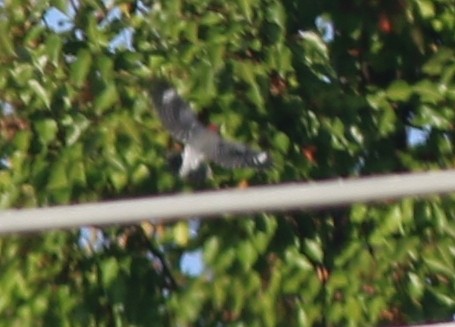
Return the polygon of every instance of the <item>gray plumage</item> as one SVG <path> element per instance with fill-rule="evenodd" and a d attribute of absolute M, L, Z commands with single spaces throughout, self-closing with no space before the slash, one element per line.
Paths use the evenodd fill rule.
<path fill-rule="evenodd" d="M 271 165 L 271 157 L 265 152 L 254 150 L 243 144 L 224 140 L 220 135 L 202 125 L 198 120 L 190 105 L 182 99 L 174 88 L 167 82 L 163 80 L 155 80 L 151 86 L 151 94 L 154 106 L 164 127 L 168 130 L 173 137 L 184 144 L 185 148 L 182 157 L 182 165 L 180 169 L 180 174 L 182 177 L 187 176 L 190 172 L 195 170 L 206 160 L 212 161 L 225 168 L 251 167 L 260 168 L 265 168 Z"/>

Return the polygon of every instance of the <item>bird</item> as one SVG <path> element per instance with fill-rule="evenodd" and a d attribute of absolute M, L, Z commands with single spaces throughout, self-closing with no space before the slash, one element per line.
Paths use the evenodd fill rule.
<path fill-rule="evenodd" d="M 198 119 L 190 104 L 182 98 L 173 86 L 166 79 L 157 79 L 152 82 L 150 95 L 155 109 L 162 124 L 172 137 L 183 144 L 184 148 L 181 156 L 182 162 L 179 171 L 179 176 L 184 178 L 196 172 L 201 170 L 209 172 L 207 175 L 212 171 L 203 168 L 207 162 L 213 162 L 222 167 L 229 169 L 249 167 L 254 168 L 269 168 L 272 164 L 271 156 L 265 151 L 255 150 L 244 144 L 227 140 L 211 129 L 204 126 Z"/>

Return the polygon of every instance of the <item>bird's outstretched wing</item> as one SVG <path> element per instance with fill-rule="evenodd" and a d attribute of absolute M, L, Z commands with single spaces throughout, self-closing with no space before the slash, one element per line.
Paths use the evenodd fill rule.
<path fill-rule="evenodd" d="M 173 87 L 166 80 L 154 80 L 152 83 L 151 94 L 153 103 L 163 125 L 171 134 L 175 138 L 183 143 L 187 143 L 195 129 L 203 128 L 202 124 L 197 119 L 190 106 L 181 98 Z"/>
<path fill-rule="evenodd" d="M 154 105 L 163 124 L 173 137 L 191 147 L 193 152 L 201 154 L 205 158 L 214 162 L 226 168 L 252 167 L 261 168 L 266 168 L 270 166 L 272 162 L 271 157 L 265 152 L 254 150 L 243 144 L 227 141 L 222 138 L 215 132 L 203 126 L 197 119 L 189 104 L 184 101 L 170 84 L 163 80 L 157 80 L 152 85 L 152 90 L 151 94 Z"/>
<path fill-rule="evenodd" d="M 263 151 L 257 151 L 243 144 L 227 141 L 219 137 L 217 143 L 213 146 L 209 148 L 205 152 L 207 158 L 212 161 L 223 167 L 228 168 L 254 167 L 255 168 L 268 168 L 271 166 L 272 162 L 270 155 Z"/>

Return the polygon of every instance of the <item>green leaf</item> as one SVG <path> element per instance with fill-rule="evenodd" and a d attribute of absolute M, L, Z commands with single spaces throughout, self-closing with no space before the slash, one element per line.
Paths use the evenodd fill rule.
<path fill-rule="evenodd" d="M 222 251 L 220 251 L 213 265 L 214 269 L 217 271 L 224 271 L 233 265 L 233 263 L 236 259 L 237 255 L 234 249 L 232 248 L 227 248 Z"/>
<path fill-rule="evenodd" d="M 248 22 L 252 22 L 253 8 L 255 0 L 235 0 L 235 1 L 239 7 L 242 14 L 246 19 Z"/>
<path fill-rule="evenodd" d="M 381 136 L 385 136 L 389 135 L 395 131 L 397 127 L 397 122 L 398 118 L 395 111 L 392 106 L 388 103 L 387 104 L 383 104 L 383 106 L 380 111 L 378 119 L 378 126 L 377 124 L 378 131 Z"/>
<path fill-rule="evenodd" d="M 95 110 L 97 113 L 101 113 L 110 108 L 118 101 L 118 95 L 116 87 L 113 83 L 110 83 L 101 93 L 95 100 L 94 104 Z"/>
<path fill-rule="evenodd" d="M 13 46 L 10 27 L 7 19 L 1 19 L 0 22 L 0 47 L 4 53 L 8 55 L 9 56 L 14 56 L 15 54 L 14 46 Z"/>
<path fill-rule="evenodd" d="M 328 287 L 334 291 L 335 291 L 341 288 L 348 286 L 350 282 L 349 281 L 349 276 L 346 276 L 346 274 L 337 271 L 333 273 L 332 274 L 330 278 Z"/>
<path fill-rule="evenodd" d="M 218 25 L 222 23 L 225 19 L 225 17 L 219 13 L 215 12 L 211 12 L 209 11 L 204 15 L 203 15 L 199 22 L 200 24 L 207 25 Z M 191 28 L 189 29 L 193 29 L 195 25 L 190 22 L 188 25 Z"/>
<path fill-rule="evenodd" d="M 417 274 L 413 273 L 409 273 L 408 275 L 409 281 L 409 292 L 411 296 L 414 301 L 419 300 L 422 296 L 424 292 L 425 288 L 424 284 L 421 279 Z"/>
<path fill-rule="evenodd" d="M 174 239 L 176 244 L 180 246 L 185 246 L 188 244 L 190 233 L 189 226 L 187 222 L 186 221 L 183 221 L 176 223 L 174 227 L 173 228 L 173 233 Z"/>
<path fill-rule="evenodd" d="M 60 161 L 54 163 L 51 167 L 49 179 L 47 184 L 47 188 L 53 190 L 60 190 L 65 188 L 69 185 L 67 173 L 67 166 L 64 162 Z"/>
<path fill-rule="evenodd" d="M 361 301 L 358 297 L 349 297 L 348 299 L 347 297 L 346 310 L 345 314 L 348 318 L 348 321 L 350 321 L 350 325 L 354 324 L 361 319 L 362 312 L 362 308 Z"/>
<path fill-rule="evenodd" d="M 135 184 L 139 184 L 144 181 L 145 181 L 149 178 L 150 174 L 149 170 L 147 166 L 143 164 L 140 164 L 139 166 L 135 168 L 133 172 L 131 177 L 131 181 Z"/>
<path fill-rule="evenodd" d="M 406 218 L 401 206 L 397 205 L 392 205 L 386 212 L 382 222 L 380 231 L 385 234 L 399 232 L 403 233 L 403 220 Z"/>
<path fill-rule="evenodd" d="M 367 219 L 368 215 L 368 206 L 364 204 L 356 204 L 352 207 L 351 212 L 351 221 L 356 223 L 360 223 Z"/>
<path fill-rule="evenodd" d="M 53 141 L 56 137 L 58 129 L 58 126 L 55 120 L 51 119 L 42 119 L 34 122 L 34 126 L 38 134 L 38 138 L 46 145 Z"/>
<path fill-rule="evenodd" d="M 324 253 L 322 249 L 321 244 L 319 241 L 309 239 L 305 239 L 303 249 L 304 253 L 312 260 L 318 263 L 322 263 Z"/>
<path fill-rule="evenodd" d="M 219 238 L 213 236 L 206 240 L 204 244 L 204 252 L 203 250 L 204 256 L 204 262 L 208 263 L 209 264 L 213 263 L 216 259 L 216 257 L 218 254 L 220 250 L 220 242 Z"/>
<path fill-rule="evenodd" d="M 87 185 L 86 170 L 85 165 L 80 161 L 76 161 L 72 163 L 71 163 L 69 168 L 68 171 L 68 175 L 73 184 L 77 184 L 79 185 L 86 186 Z"/>
<path fill-rule="evenodd" d="M 238 251 L 238 258 L 239 260 L 242 264 L 243 269 L 247 271 L 251 269 L 252 265 L 256 262 L 258 255 L 258 254 L 254 246 L 250 240 L 244 240 L 246 241 L 242 241 L 237 245 Z"/>
<path fill-rule="evenodd" d="M 78 87 L 80 87 L 84 85 L 88 74 L 90 71 L 92 61 L 92 57 L 89 51 L 85 49 L 81 49 L 78 53 L 75 62 L 71 66 L 71 71 L 70 76 L 73 83 Z"/>
<path fill-rule="evenodd" d="M 102 276 L 102 281 L 104 286 L 108 287 L 114 283 L 118 277 L 120 268 L 118 262 L 116 258 L 110 258 L 103 260 L 100 267 Z"/>
<path fill-rule="evenodd" d="M 113 59 L 106 56 L 101 56 L 96 58 L 96 65 L 103 79 L 107 81 L 113 80 L 112 79 L 114 71 L 114 64 L 112 60 Z"/>
<path fill-rule="evenodd" d="M 65 13 L 67 11 L 68 7 L 68 2 L 65 0 L 53 0 L 50 2 L 52 6 L 56 7 L 58 9 L 62 12 Z"/>
<path fill-rule="evenodd" d="M 311 31 L 306 31 L 304 32 L 300 32 L 299 36 L 303 39 L 303 46 L 305 50 L 305 59 L 311 63 L 322 63 L 326 62 L 329 58 L 329 53 L 328 48 L 326 44 L 319 34 Z"/>
<path fill-rule="evenodd" d="M 293 249 L 290 249 L 285 252 L 285 256 L 286 262 L 290 265 L 294 266 L 299 269 L 297 270 L 304 271 L 311 271 L 313 270 L 313 266 L 309 260 L 303 255 L 299 252 L 294 249 L 296 248 L 291 248 Z M 316 256 L 321 256 L 321 254 L 317 254 Z"/>
<path fill-rule="evenodd" d="M 274 147 L 279 150 L 280 150 L 281 153 L 285 154 L 288 152 L 290 144 L 290 141 L 287 135 L 282 132 L 279 132 L 275 134 L 274 139 Z"/>
<path fill-rule="evenodd" d="M 15 134 L 13 142 L 16 148 L 22 152 L 26 152 L 28 149 L 30 145 L 30 141 L 32 137 L 32 135 L 31 131 L 27 130 L 23 130 L 19 131 Z"/>
<path fill-rule="evenodd" d="M 449 62 L 453 60 L 454 53 L 452 49 L 446 48 L 442 48 L 437 52 L 423 65 L 422 70 L 425 73 L 432 76 L 436 76 L 441 74 Z"/>
<path fill-rule="evenodd" d="M 266 19 L 269 21 L 274 23 L 284 30 L 286 27 L 286 14 L 284 10 L 283 5 L 279 2 L 274 2 L 272 3 L 266 7 Z"/>
<path fill-rule="evenodd" d="M 425 263 L 428 267 L 430 269 L 434 272 L 436 273 L 440 273 L 444 274 L 450 277 L 453 273 L 452 269 L 442 262 L 436 258 L 426 257 L 428 258 L 423 258 L 423 259 Z"/>
<path fill-rule="evenodd" d="M 39 38 L 41 38 L 43 33 L 45 32 L 45 27 L 42 25 L 35 25 L 27 32 L 24 41 L 24 43 L 30 46 L 34 46 L 34 43 L 39 42 Z"/>
<path fill-rule="evenodd" d="M 44 88 L 42 86 L 38 81 L 34 80 L 30 80 L 28 83 L 29 86 L 31 90 L 35 91 L 34 92 L 37 96 L 44 104 L 47 108 L 50 108 L 50 96 L 47 90 Z"/>
<path fill-rule="evenodd" d="M 451 120 L 453 113 L 449 111 L 448 114 L 438 106 L 438 109 L 430 105 L 421 104 L 417 109 L 415 114 L 411 122 L 417 126 L 432 126 L 441 129 L 451 129 Z"/>
<path fill-rule="evenodd" d="M 207 54 L 212 67 L 214 68 L 212 69 L 216 71 L 219 70 L 225 63 L 224 59 L 225 53 L 225 49 L 224 45 L 216 44 L 211 44 L 207 49 Z"/>
<path fill-rule="evenodd" d="M 116 171 L 110 171 L 108 175 L 109 177 L 109 179 L 112 183 L 114 187 L 117 191 L 120 191 L 126 186 L 128 182 L 128 178 L 126 174 L 122 172 Z"/>
<path fill-rule="evenodd" d="M 413 86 L 413 91 L 420 96 L 423 102 L 431 104 L 437 104 L 443 97 L 441 92 L 437 84 L 429 80 L 425 79 L 417 83 Z"/>
<path fill-rule="evenodd" d="M 62 120 L 62 125 L 66 127 L 65 130 L 65 140 L 67 145 L 72 145 L 77 142 L 82 134 L 90 125 L 90 121 L 86 117 L 79 113 L 78 113 L 73 116 L 68 116 L 70 115 L 65 116 Z"/>
<path fill-rule="evenodd" d="M 435 11 L 434 4 L 432 1 L 426 0 L 416 0 L 417 7 L 419 10 L 421 16 L 426 19 L 431 18 L 435 16 Z"/>
<path fill-rule="evenodd" d="M 293 56 L 292 52 L 289 48 L 284 46 L 276 45 L 270 49 L 267 53 L 267 62 L 269 67 L 283 74 L 293 70 L 292 59 L 293 61 Z"/>
<path fill-rule="evenodd" d="M 186 38 L 193 44 L 197 44 L 198 40 L 198 35 L 199 27 L 198 23 L 202 24 L 201 25 L 205 23 L 201 22 L 197 22 L 199 23 L 193 22 L 188 22 L 183 32 Z"/>
<path fill-rule="evenodd" d="M 449 296 L 439 291 L 435 290 L 431 290 L 432 295 L 433 294 L 440 304 L 441 304 L 448 307 L 454 307 L 455 305 L 455 298 L 454 300 L 453 296 Z"/>
<path fill-rule="evenodd" d="M 439 203 L 435 203 L 431 205 L 432 209 L 432 215 L 434 219 L 436 227 L 440 230 L 444 230 L 447 226 L 448 222 L 447 217 L 445 212 Z"/>
<path fill-rule="evenodd" d="M 91 45 L 95 45 L 96 47 L 100 49 L 106 47 L 109 43 L 105 33 L 103 33 L 103 29 L 99 26 L 97 19 L 98 19 L 95 15 L 91 15 L 87 18 L 88 20 L 88 25 L 86 29 L 86 32 Z"/>
<path fill-rule="evenodd" d="M 62 47 L 62 39 L 58 36 L 59 35 L 53 34 L 47 38 L 46 43 L 46 50 L 49 57 L 49 60 L 56 66 L 60 65 L 59 64 Z"/>
<path fill-rule="evenodd" d="M 412 88 L 406 81 L 402 80 L 397 80 L 390 84 L 386 91 L 387 96 L 390 100 L 395 101 L 407 101 L 412 93 Z"/>

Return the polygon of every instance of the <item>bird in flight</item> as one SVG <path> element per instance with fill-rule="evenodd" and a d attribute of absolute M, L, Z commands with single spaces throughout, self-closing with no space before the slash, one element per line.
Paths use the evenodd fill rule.
<path fill-rule="evenodd" d="M 184 144 L 184 149 L 182 155 L 182 163 L 178 174 L 182 177 L 186 177 L 197 170 L 207 161 L 212 161 L 225 168 L 239 168 L 243 167 L 262 168 L 266 168 L 271 166 L 272 161 L 270 156 L 267 152 L 254 150 L 244 144 L 228 141 L 222 138 L 219 134 L 204 126 L 197 118 L 191 107 L 166 80 L 154 80 L 152 85 L 151 96 L 154 106 L 163 125 L 175 139 Z"/>

